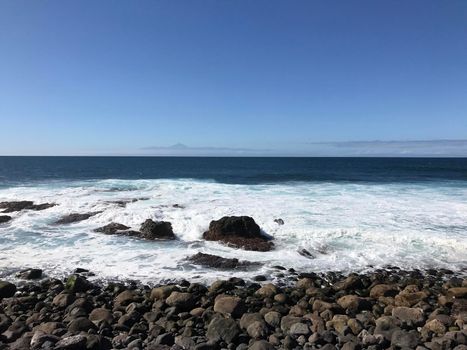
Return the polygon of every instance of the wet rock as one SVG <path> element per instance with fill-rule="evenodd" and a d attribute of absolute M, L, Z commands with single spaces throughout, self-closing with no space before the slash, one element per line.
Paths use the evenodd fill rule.
<path fill-rule="evenodd" d="M 8 222 L 13 218 L 10 216 L 4 215 L 0 215 L 0 224 Z"/>
<path fill-rule="evenodd" d="M 130 227 L 117 223 L 113 222 L 101 227 L 94 229 L 94 232 L 98 232 L 108 234 L 115 234 L 119 232 L 120 231 L 124 231 L 129 229 Z"/>
<path fill-rule="evenodd" d="M 211 241 L 219 241 L 233 246 L 233 247 L 256 251 L 270 251 L 273 247 L 273 243 L 266 237 L 262 234 L 260 229 L 253 218 L 245 216 L 231 216 L 229 217 L 224 217 L 219 220 L 211 221 L 209 228 L 210 229 L 203 234 L 204 239 Z"/>
<path fill-rule="evenodd" d="M 81 213 L 72 213 L 61 217 L 61 218 L 54 222 L 54 224 L 58 225 L 65 224 L 69 224 L 86 220 L 95 215 L 102 213 L 102 211 L 95 211 L 97 212 Z"/>
<path fill-rule="evenodd" d="M 69 276 L 66 282 L 65 287 L 67 290 L 74 292 L 84 292 L 91 288 L 92 287 L 90 283 L 88 282 L 86 278 L 77 274 L 76 274 Z"/>
<path fill-rule="evenodd" d="M 353 290 L 362 288 L 363 286 L 360 276 L 356 275 L 351 275 L 346 278 L 345 279 L 338 282 L 333 286 L 335 290 L 339 291 L 346 290 Z"/>
<path fill-rule="evenodd" d="M 279 225 L 284 225 L 284 220 L 280 218 L 276 218 L 278 219 L 274 219 L 274 222 L 278 224 Z"/>
<path fill-rule="evenodd" d="M 214 317 L 209 324 L 207 330 L 206 335 L 207 339 L 211 341 L 216 342 L 223 340 L 227 343 L 231 343 L 240 334 L 240 330 L 235 320 L 230 318 Z"/>
<path fill-rule="evenodd" d="M 14 293 L 15 295 L 17 289 L 15 285 L 9 282 L 0 280 L 0 299 L 4 298 L 8 298 L 14 296 Z"/>
<path fill-rule="evenodd" d="M 467 298 L 467 287 L 453 287 L 455 288 L 450 288 L 447 292 L 447 294 L 446 294 L 448 298 Z"/>
<path fill-rule="evenodd" d="M 34 210 L 38 211 L 47 209 L 51 207 L 56 206 L 56 204 L 52 203 L 33 204 L 35 203 L 31 201 L 11 201 L 9 202 L 0 202 L 0 209 L 3 209 L 2 213 L 8 213 L 20 211 L 25 210 Z"/>
<path fill-rule="evenodd" d="M 206 267 L 221 269 L 241 269 L 254 266 L 260 266 L 261 264 L 257 262 L 241 261 L 235 258 L 225 258 L 218 256 L 199 252 L 195 255 L 192 256 L 187 259 L 190 262 L 194 264 L 199 265 Z"/>
<path fill-rule="evenodd" d="M 72 336 L 66 337 L 56 343 L 55 348 L 57 350 L 82 350 L 86 349 L 86 345 L 87 339 L 84 335 L 76 335 Z"/>
<path fill-rule="evenodd" d="M 397 286 L 392 285 L 388 284 L 378 284 L 371 288 L 370 293 L 370 297 L 373 298 L 377 299 L 381 297 L 393 297 L 399 293 Z"/>
<path fill-rule="evenodd" d="M 98 325 L 105 321 L 109 324 L 111 324 L 112 323 L 114 318 L 113 317 L 112 313 L 108 310 L 104 308 L 97 308 L 92 310 L 89 316 L 89 320 L 95 324 L 96 325 Z"/>
<path fill-rule="evenodd" d="M 38 279 L 42 277 L 42 270 L 40 269 L 28 269 L 26 270 L 20 271 L 17 275 L 18 278 L 23 279 L 29 280 L 34 279 Z"/>
<path fill-rule="evenodd" d="M 116 296 L 114 301 L 115 305 L 120 306 L 126 306 L 131 303 L 140 299 L 135 293 L 134 291 L 130 290 L 125 290 Z"/>
<path fill-rule="evenodd" d="M 346 295 L 344 296 L 343 296 L 337 300 L 337 304 L 343 308 L 344 309 L 348 309 L 355 312 L 357 311 L 366 310 L 370 310 L 372 306 L 370 302 L 367 300 L 363 298 L 359 297 L 355 295 Z"/>
<path fill-rule="evenodd" d="M 140 226 L 141 238 L 152 240 L 172 240 L 176 239 L 176 238 L 173 232 L 172 226 L 170 222 L 162 221 L 155 221 L 148 219 Z"/>
<path fill-rule="evenodd" d="M 179 291 L 178 287 L 174 285 L 165 285 L 167 286 L 156 287 L 158 288 L 153 288 L 151 292 L 150 297 L 152 300 L 165 300 L 174 291 Z"/>
<path fill-rule="evenodd" d="M 262 287 L 255 292 L 255 294 L 261 296 L 261 297 L 270 298 L 274 296 L 277 292 L 277 288 L 274 284 L 270 283 L 263 285 Z"/>
<path fill-rule="evenodd" d="M 310 252 L 306 249 L 302 248 L 302 249 L 297 250 L 298 254 L 299 254 L 304 257 L 310 259 L 315 259 L 316 257 Z"/>
<path fill-rule="evenodd" d="M 62 292 L 60 293 L 54 297 L 52 303 L 56 306 L 63 309 L 72 304 L 75 298 L 74 299 L 74 295 L 67 292 Z"/>
<path fill-rule="evenodd" d="M 170 295 L 166 300 L 166 303 L 170 306 L 175 306 L 183 310 L 192 310 L 195 305 L 193 296 L 191 293 L 187 293 L 183 292 L 173 291 Z"/>
<path fill-rule="evenodd" d="M 220 313 L 227 315 L 231 315 L 236 318 L 243 314 L 245 306 L 243 301 L 241 298 L 233 296 L 225 296 L 221 295 L 216 298 L 214 305 L 214 311 Z"/>

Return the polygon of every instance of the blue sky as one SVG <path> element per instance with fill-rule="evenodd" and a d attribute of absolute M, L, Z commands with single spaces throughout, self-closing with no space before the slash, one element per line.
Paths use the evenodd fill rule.
<path fill-rule="evenodd" d="M 126 1 L 17 0 L 0 2 L 0 154 L 110 154 L 363 155 L 467 155 L 467 1 L 402 0 L 398 1 L 277 1 L 273 0 L 239 1 Z M 188 146 L 171 147 L 178 142 Z"/>

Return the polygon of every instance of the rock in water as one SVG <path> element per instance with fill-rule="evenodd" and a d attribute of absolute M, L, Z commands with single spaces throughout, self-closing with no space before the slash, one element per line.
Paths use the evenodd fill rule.
<path fill-rule="evenodd" d="M 4 215 L 0 215 L 0 224 L 3 223 L 5 223 L 11 220 L 12 218 L 10 216 Z"/>
<path fill-rule="evenodd" d="M 259 251 L 268 251 L 274 248 L 273 243 L 266 237 L 261 234 L 260 228 L 256 223 L 253 218 L 246 216 L 231 216 L 229 217 L 224 217 L 219 220 L 210 221 L 209 230 L 203 234 L 204 239 L 211 241 L 220 241 L 238 248 L 242 248 L 246 250 Z"/>
<path fill-rule="evenodd" d="M 3 211 L 4 213 L 15 212 L 27 209 L 32 210 L 43 210 L 57 205 L 54 203 L 50 203 L 34 204 L 34 202 L 30 201 L 12 201 L 10 202 L 0 202 L 0 209 L 4 209 Z"/>
<path fill-rule="evenodd" d="M 257 262 L 241 261 L 235 258 L 231 259 L 209 254 L 205 254 L 200 252 L 186 259 L 192 263 L 206 267 L 216 268 L 221 269 L 231 269 L 244 268 L 254 266 L 260 266 L 261 264 Z"/>
<path fill-rule="evenodd" d="M 0 299 L 5 298 L 13 297 L 16 292 L 16 286 L 13 284 L 9 282 L 5 281 L 0 281 Z"/>
<path fill-rule="evenodd" d="M 141 238 L 152 240 L 164 239 L 169 240 L 173 240 L 176 238 L 173 232 L 172 226 L 170 222 L 162 221 L 154 221 L 148 218 L 141 226 L 140 230 L 141 234 Z"/>
<path fill-rule="evenodd" d="M 284 225 L 284 220 L 280 218 L 276 219 L 274 219 L 274 222 L 278 224 L 279 225 Z"/>
<path fill-rule="evenodd" d="M 83 214 L 78 213 L 74 213 L 67 215 L 64 216 L 55 222 L 55 224 L 68 224 L 86 220 L 91 217 L 100 213 L 103 213 L 100 211 L 96 211 L 98 212 L 81 213 Z"/>
<path fill-rule="evenodd" d="M 29 279 L 27 280 L 34 279 L 38 279 L 42 277 L 42 270 L 40 269 L 29 269 L 21 271 L 16 276 L 22 279 Z"/>
<path fill-rule="evenodd" d="M 102 227 L 94 229 L 94 232 L 99 232 L 107 234 L 114 234 L 119 232 L 117 231 L 122 231 L 127 230 L 130 228 L 122 224 L 112 222 Z"/>

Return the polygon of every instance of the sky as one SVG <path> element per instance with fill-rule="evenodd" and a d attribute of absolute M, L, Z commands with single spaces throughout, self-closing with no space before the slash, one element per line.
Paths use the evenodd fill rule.
<path fill-rule="evenodd" d="M 467 0 L 402 0 L 332 0 L 294 1 L 258 0 L 148 1 L 0 0 L 0 155 L 325 155 L 467 156 Z"/>

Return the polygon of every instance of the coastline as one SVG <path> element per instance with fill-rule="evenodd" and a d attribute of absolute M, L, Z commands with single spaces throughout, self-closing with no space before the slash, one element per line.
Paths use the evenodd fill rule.
<path fill-rule="evenodd" d="M 275 285 L 267 282 L 251 282 L 236 278 L 216 281 L 209 285 L 180 281 L 174 284 L 153 287 L 135 282 L 129 283 L 97 283 L 89 281 L 90 272 L 79 270 L 65 279 L 44 278 L 36 281 L 27 279 L 40 276 L 37 270 L 24 271 L 21 277 L 26 281 L 18 285 L 15 295 L 12 286 L 5 282 L 0 283 L 1 306 L 0 311 L 0 349 L 238 349 L 347 349 L 467 349 L 467 279 L 455 272 L 447 270 L 408 271 L 392 268 L 359 274 L 342 275 L 336 272 L 290 274 L 292 284 Z"/>

